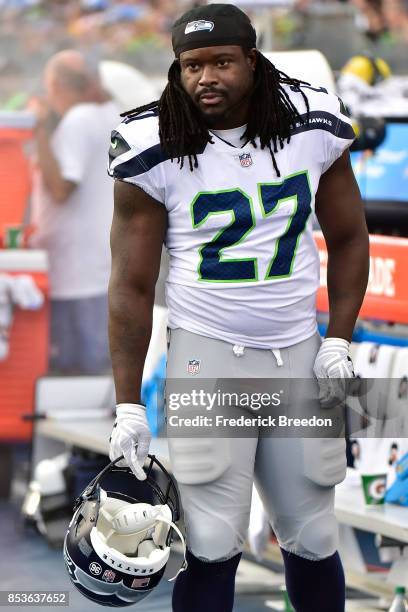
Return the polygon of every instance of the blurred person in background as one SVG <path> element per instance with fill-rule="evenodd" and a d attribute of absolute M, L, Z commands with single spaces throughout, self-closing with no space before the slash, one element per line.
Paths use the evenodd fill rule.
<path fill-rule="evenodd" d="M 396 35 L 404 41 L 408 41 L 408 0 L 340 0 L 340 2 L 346 3 L 352 5 L 357 9 L 359 18 L 357 21 L 359 27 L 370 40 L 374 43 L 379 40 L 385 35 Z M 305 11 L 313 5 L 322 4 L 316 0 L 295 0 L 294 6 L 297 11 Z M 335 4 L 337 0 L 323 0 L 323 3 L 330 4 Z"/>
<path fill-rule="evenodd" d="M 390 79 L 392 75 L 391 69 L 387 62 L 381 58 L 362 53 L 351 57 L 343 67 L 337 82 L 337 90 L 343 101 L 354 116 L 358 116 L 364 113 L 364 108 L 366 103 L 372 101 L 381 101 L 384 109 L 384 105 L 388 106 L 388 98 L 389 94 L 388 90 L 383 88 L 384 82 Z M 378 110 L 374 115 L 381 114 Z"/>
<path fill-rule="evenodd" d="M 46 64 L 44 75 L 45 98 L 32 98 L 27 108 L 37 116 L 35 135 L 37 154 L 34 172 L 31 220 L 36 227 L 31 243 L 33 247 L 47 250 L 49 256 L 51 312 L 51 342 L 50 369 L 62 373 L 80 373 L 97 374 L 108 370 L 110 366 L 107 333 L 107 291 L 110 267 L 109 233 L 113 208 L 112 186 L 106 172 L 105 142 L 112 128 L 117 124 L 119 109 L 101 85 L 96 67 L 91 67 L 79 52 L 67 49 L 56 54 Z"/>
<path fill-rule="evenodd" d="M 366 21 L 366 29 L 365 33 L 368 38 L 375 40 L 387 31 L 387 25 L 384 13 L 384 5 L 383 0 L 352 0 L 353 5 L 354 4 L 364 17 Z"/>
<path fill-rule="evenodd" d="M 380 36 L 390 31 L 394 33 L 402 35 L 403 39 L 408 40 L 408 4 L 407 0 L 353 0 L 353 4 L 358 8 L 365 17 L 367 21 L 367 28 L 366 35 L 374 41 Z"/>

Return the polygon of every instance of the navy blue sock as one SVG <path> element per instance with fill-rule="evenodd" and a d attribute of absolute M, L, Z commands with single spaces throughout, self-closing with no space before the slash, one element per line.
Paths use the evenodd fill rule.
<path fill-rule="evenodd" d="M 241 557 L 241 552 L 227 561 L 213 562 L 203 562 L 187 550 L 187 556 L 188 568 L 177 577 L 173 590 L 172 607 L 173 612 L 231 612 L 233 608 L 235 580 L 236 571 Z"/>
<path fill-rule="evenodd" d="M 289 553 L 281 548 L 285 569 L 285 576 L 287 591 L 292 605 L 297 612 L 345 612 L 345 581 L 343 567 L 337 550 L 332 556 L 316 561 L 303 558 L 293 553 Z"/>

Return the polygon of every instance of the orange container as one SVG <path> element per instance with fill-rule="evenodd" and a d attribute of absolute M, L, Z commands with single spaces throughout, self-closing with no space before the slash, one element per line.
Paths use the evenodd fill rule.
<path fill-rule="evenodd" d="M 24 130 L 4 130 L 0 129 L 0 224 L 2 233 L 6 224 L 21 224 L 23 220 L 24 214 L 29 196 L 31 187 L 29 163 L 22 146 L 25 140 L 30 139 L 31 135 Z"/>
<path fill-rule="evenodd" d="M 17 225 L 22 223 L 31 188 L 30 169 L 29 162 L 24 149 L 25 143 L 33 138 L 32 128 L 34 123 L 34 117 L 29 113 L 22 111 L 1 111 L 0 116 L 0 234 L 2 234 L 5 225 Z"/>
<path fill-rule="evenodd" d="M 0 362 L 0 442 L 25 441 L 31 439 L 32 429 L 32 423 L 21 420 L 24 414 L 32 413 L 34 408 L 34 392 L 36 379 L 48 371 L 49 319 L 48 281 L 46 254 L 42 251 L 18 250 L 0 250 L 0 272 L 12 275 L 29 274 L 46 297 L 44 304 L 38 311 L 22 310 L 16 306 L 10 332 L 9 354 L 7 359 Z"/>

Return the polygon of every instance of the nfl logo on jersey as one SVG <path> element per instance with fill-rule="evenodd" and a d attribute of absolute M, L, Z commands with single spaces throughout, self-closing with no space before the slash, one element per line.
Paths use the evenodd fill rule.
<path fill-rule="evenodd" d="M 250 153 L 244 153 L 240 155 L 239 156 L 239 160 L 242 167 L 248 167 L 252 165 L 253 161 Z"/>
<path fill-rule="evenodd" d="M 200 360 L 196 360 L 194 359 L 188 361 L 187 372 L 191 375 L 197 375 L 200 369 Z"/>

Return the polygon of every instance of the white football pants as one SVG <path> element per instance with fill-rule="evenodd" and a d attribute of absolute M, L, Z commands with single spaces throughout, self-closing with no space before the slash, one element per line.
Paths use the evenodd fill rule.
<path fill-rule="evenodd" d="M 171 467 L 178 483 L 184 514 L 188 549 L 197 557 L 208 562 L 225 560 L 242 551 L 248 528 L 252 487 L 254 479 L 280 546 L 284 549 L 311 560 L 319 560 L 332 555 L 338 547 L 338 526 L 334 512 L 335 486 L 346 477 L 346 446 L 344 438 L 236 437 L 175 438 L 173 427 L 169 439 Z M 169 342 L 166 390 L 167 418 L 175 412 L 169 407 L 169 394 L 177 388 L 177 379 L 206 379 L 202 382 L 219 379 L 253 379 L 286 378 L 291 400 L 301 408 L 303 395 L 301 380 L 314 378 L 312 367 L 321 342 L 318 332 L 300 343 L 274 351 L 270 350 L 238 347 L 225 342 L 177 329 L 169 331 Z M 179 417 L 183 415 L 183 406 L 176 411 Z M 248 384 L 254 391 L 254 380 Z"/>

